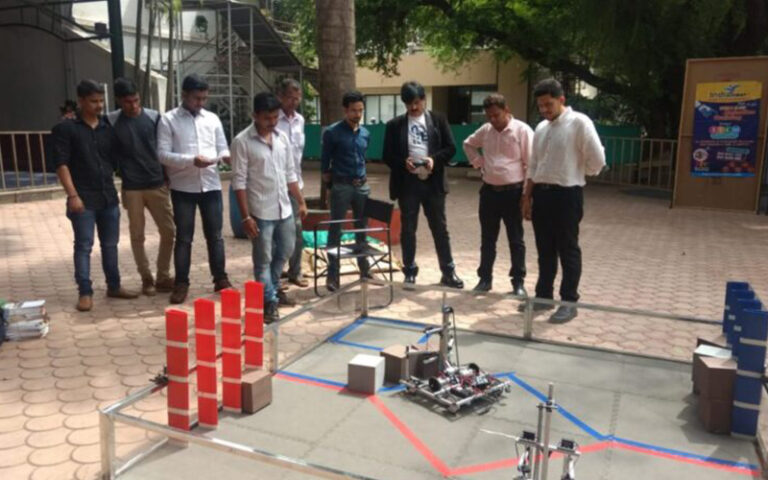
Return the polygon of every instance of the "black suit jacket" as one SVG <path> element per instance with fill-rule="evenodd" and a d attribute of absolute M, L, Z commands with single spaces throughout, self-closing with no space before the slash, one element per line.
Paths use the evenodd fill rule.
<path fill-rule="evenodd" d="M 434 161 L 434 168 L 432 173 L 426 181 L 429 185 L 431 190 L 436 193 L 448 193 L 448 184 L 446 176 L 446 166 L 453 157 L 456 151 L 455 142 L 446 117 L 436 112 L 426 111 L 425 115 L 428 138 L 428 154 Z M 408 126 L 407 113 L 394 118 L 386 124 L 383 151 L 383 160 L 389 167 L 391 171 L 389 186 L 390 197 L 393 201 L 400 197 L 405 186 L 407 175 L 413 175 L 406 170 L 405 162 L 409 155 L 408 144 Z"/>

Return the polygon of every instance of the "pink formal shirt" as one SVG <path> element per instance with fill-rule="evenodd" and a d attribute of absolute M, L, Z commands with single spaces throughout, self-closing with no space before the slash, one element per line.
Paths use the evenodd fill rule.
<path fill-rule="evenodd" d="M 492 185 L 505 185 L 523 182 L 526 177 L 526 172 L 530 155 L 532 148 L 533 130 L 526 124 L 511 117 L 508 124 L 500 133 L 490 123 L 486 123 L 464 141 L 463 148 L 471 164 L 481 170 L 483 182 Z M 482 156 L 478 150 L 482 148 Z"/>

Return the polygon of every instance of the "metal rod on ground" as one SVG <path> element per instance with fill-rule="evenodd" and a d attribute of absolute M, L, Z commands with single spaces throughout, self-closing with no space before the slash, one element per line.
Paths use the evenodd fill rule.
<path fill-rule="evenodd" d="M 543 438 L 542 441 L 543 446 L 542 457 L 541 480 L 548 480 L 548 468 L 550 449 L 549 441 L 550 441 L 551 418 L 554 405 L 554 384 L 549 382 L 549 389 L 547 402 L 545 407 L 544 416 Z"/>
<path fill-rule="evenodd" d="M 539 476 L 539 471 L 541 459 L 541 447 L 540 449 L 542 435 L 543 421 L 543 403 L 539 403 L 537 406 L 538 412 L 537 426 L 535 442 L 535 447 L 532 458 L 533 462 L 532 473 L 531 479 L 538 480 Z"/>
<path fill-rule="evenodd" d="M 99 411 L 99 424 L 100 438 L 101 460 L 101 478 L 105 480 L 111 480 L 115 478 L 116 471 L 115 458 L 115 437 L 114 422 L 111 416 L 104 411 Z"/>
<path fill-rule="evenodd" d="M 523 337 L 527 340 L 532 339 L 533 335 L 533 317 L 534 299 L 525 299 L 524 322 L 524 328 Z"/>
<path fill-rule="evenodd" d="M 369 294 L 368 283 L 367 278 L 361 275 L 361 287 L 360 291 L 361 301 L 361 317 L 368 317 L 369 303 Z"/>

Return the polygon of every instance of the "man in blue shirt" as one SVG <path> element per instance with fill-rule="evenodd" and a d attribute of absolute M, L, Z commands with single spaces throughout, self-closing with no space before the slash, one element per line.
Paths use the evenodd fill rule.
<path fill-rule="evenodd" d="M 363 95 L 355 90 L 343 95 L 344 119 L 328 127 L 323 135 L 321 165 L 323 182 L 332 184 L 330 198 L 330 212 L 331 220 L 344 219 L 351 204 L 355 219 L 362 219 L 354 223 L 356 228 L 365 228 L 365 222 L 362 218 L 365 202 L 370 193 L 370 187 L 367 183 L 365 161 L 365 156 L 370 137 L 369 131 L 360 124 L 363 115 L 364 105 Z M 339 286 L 339 262 L 329 259 L 327 289 L 334 292 Z M 340 242 L 341 223 L 335 223 L 330 226 L 328 241 L 328 249 L 338 246 Z M 368 274 L 368 260 L 363 257 L 357 259 L 362 276 Z M 355 240 L 359 246 L 365 242 L 365 233 L 358 233 Z"/>

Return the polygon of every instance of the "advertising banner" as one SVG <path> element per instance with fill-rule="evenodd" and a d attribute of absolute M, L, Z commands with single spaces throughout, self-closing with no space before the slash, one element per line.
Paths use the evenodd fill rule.
<path fill-rule="evenodd" d="M 691 169 L 692 176 L 707 177 L 754 177 L 756 173 L 760 104 L 762 92 L 762 83 L 757 81 L 739 81 L 735 82 L 699 83 L 696 88 Z"/>

